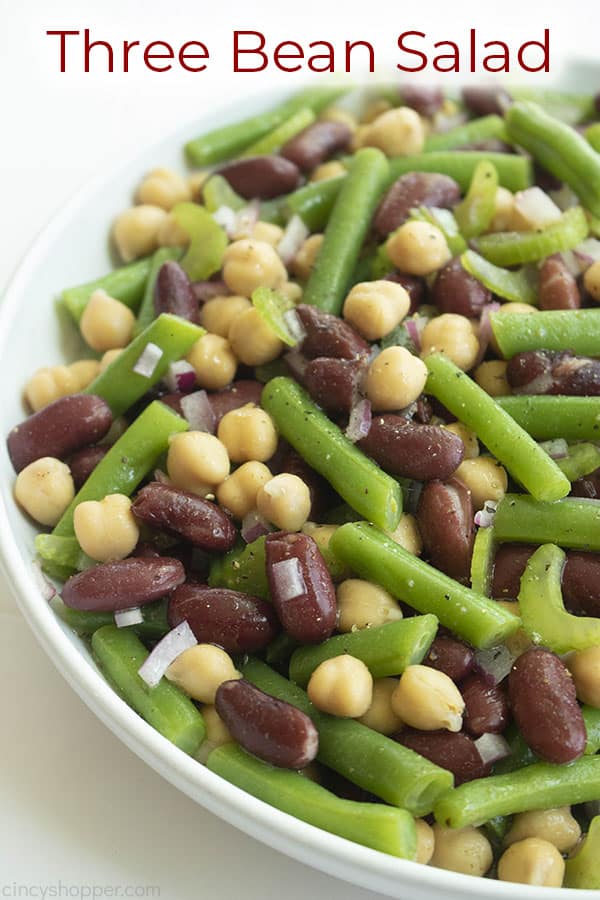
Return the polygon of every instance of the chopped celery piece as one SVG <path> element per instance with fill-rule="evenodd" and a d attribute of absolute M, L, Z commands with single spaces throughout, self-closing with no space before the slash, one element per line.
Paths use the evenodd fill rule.
<path fill-rule="evenodd" d="M 458 223 L 454 215 L 450 210 L 439 208 L 422 206 L 411 210 L 410 219 L 428 222 L 442 231 L 452 255 L 455 256 L 463 252 L 467 249 L 467 244 L 463 236 L 460 232 Z"/>
<path fill-rule="evenodd" d="M 464 269 L 479 281 L 494 294 L 510 301 L 527 303 L 531 305 L 538 305 L 538 293 L 537 289 L 538 279 L 537 270 L 532 267 L 523 267 L 517 270 L 509 270 L 497 266 L 485 259 L 473 250 L 467 250 L 461 257 L 461 263 Z"/>
<path fill-rule="evenodd" d="M 246 204 L 246 200 L 236 193 L 225 178 L 217 173 L 209 177 L 202 187 L 202 195 L 205 206 L 209 213 L 213 213 L 221 207 L 225 206 L 237 211 L 243 208 Z"/>
<path fill-rule="evenodd" d="M 242 157 L 250 157 L 258 155 L 276 154 L 283 146 L 297 134 L 313 123 L 316 117 L 313 111 L 308 108 L 302 108 L 265 135 L 252 144 L 242 153 Z"/>
<path fill-rule="evenodd" d="M 182 266 L 192 281 L 198 281 L 205 280 L 220 270 L 225 250 L 228 244 L 227 236 L 223 228 L 216 223 L 210 213 L 203 206 L 190 202 L 178 203 L 173 209 L 172 213 L 178 225 L 184 229 L 190 236 L 190 245 L 181 262 Z"/>
<path fill-rule="evenodd" d="M 291 329 L 286 318 L 286 313 L 294 309 L 294 302 L 277 291 L 264 287 L 260 287 L 252 292 L 252 302 L 265 322 L 287 346 L 294 346 L 299 342 Z"/>
<path fill-rule="evenodd" d="M 485 235 L 474 241 L 475 248 L 489 261 L 498 266 L 509 266 L 538 261 L 552 254 L 573 249 L 588 236 L 589 226 L 584 210 L 578 206 L 566 210 L 558 221 L 541 230 L 533 232 L 521 232 L 509 231 Z"/>
<path fill-rule="evenodd" d="M 498 184 L 498 173 L 492 163 L 483 160 L 477 166 L 473 174 L 468 191 L 464 199 L 455 209 L 455 216 L 463 236 L 467 240 L 479 235 L 487 229 L 494 215 L 496 202 L 495 201 Z"/>
<path fill-rule="evenodd" d="M 471 589 L 486 597 L 490 598 L 492 584 L 494 559 L 496 548 L 492 527 L 479 527 L 474 542 L 471 563 Z"/>

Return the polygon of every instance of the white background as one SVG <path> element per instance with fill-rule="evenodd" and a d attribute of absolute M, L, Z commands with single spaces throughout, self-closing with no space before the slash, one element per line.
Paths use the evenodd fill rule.
<path fill-rule="evenodd" d="M 279 40 L 371 40 L 382 61 L 392 61 L 396 34 L 413 28 L 427 32 L 433 40 L 454 39 L 464 44 L 466 29 L 476 27 L 484 40 L 504 39 L 513 44 L 540 37 L 545 26 L 551 29 L 552 77 L 557 77 L 560 59 L 594 57 L 598 32 L 597 3 L 577 0 L 552 13 L 547 3 L 504 0 L 503 4 L 444 2 L 399 3 L 313 0 L 293 3 L 189 0 L 53 0 L 0 0 L 0 176 L 0 287 L 5 284 L 32 238 L 62 202 L 99 170 L 107 170 L 203 110 L 242 95 L 252 94 L 277 81 L 296 87 L 304 75 L 232 74 L 230 38 L 233 29 L 262 30 L 273 45 Z M 229 898 L 242 892 L 246 900 L 286 895 L 287 900 L 324 896 L 334 900 L 364 900 L 371 895 L 303 867 L 231 829 L 165 783 L 118 742 L 67 687 L 33 639 L 16 608 L 7 586 L 0 585 L 0 735 L 2 739 L 0 774 L 0 896 L 19 896 L 12 886 L 107 885 L 157 885 L 163 898 Z M 179 73 L 154 74 L 135 64 L 129 74 L 83 74 L 81 62 L 66 74 L 59 74 L 57 41 L 44 36 L 48 28 L 87 28 L 99 39 L 169 40 L 176 45 L 192 38 L 206 42 L 212 54 L 209 70 L 202 74 Z M 20 390 L 20 385 L 4 384 L 2 390 Z"/>

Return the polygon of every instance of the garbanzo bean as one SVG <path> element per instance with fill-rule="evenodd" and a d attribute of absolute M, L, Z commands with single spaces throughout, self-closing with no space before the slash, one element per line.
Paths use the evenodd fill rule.
<path fill-rule="evenodd" d="M 403 618 L 402 611 L 397 601 L 384 589 L 366 580 L 352 578 L 346 580 L 339 584 L 336 591 L 338 608 L 338 630 L 343 633 L 378 625 Z"/>
<path fill-rule="evenodd" d="M 390 259 L 395 266 L 405 273 L 420 276 L 429 275 L 443 267 L 452 257 L 443 234 L 439 228 L 422 221 L 408 221 L 395 231 L 388 239 L 385 246 Z"/>
<path fill-rule="evenodd" d="M 258 220 L 255 224 L 251 233 L 251 238 L 256 241 L 264 242 L 276 247 L 283 236 L 283 229 L 279 226 L 273 223 L 266 222 Z"/>
<path fill-rule="evenodd" d="M 463 460 L 455 472 L 455 476 L 471 490 L 471 497 L 475 511 L 482 510 L 486 500 L 497 501 L 501 500 L 506 493 L 508 486 L 508 479 L 507 472 L 499 462 L 491 457 L 480 456 L 476 458 Z"/>
<path fill-rule="evenodd" d="M 82 550 L 93 559 L 99 562 L 106 562 L 123 559 L 131 554 L 139 539 L 139 529 L 135 518 L 131 510 L 131 501 L 129 497 L 119 493 L 106 495 L 101 501 L 85 501 L 76 506 L 74 513 L 74 531 Z"/>
<path fill-rule="evenodd" d="M 454 732 L 460 731 L 465 704 L 460 692 L 452 680 L 444 673 L 423 665 L 411 665 L 406 668 L 392 697 L 392 706 L 395 712 L 404 722 L 412 727 L 426 731 L 445 729 Z"/>
<path fill-rule="evenodd" d="M 52 457 L 42 457 L 23 468 L 17 477 L 14 490 L 16 500 L 34 520 L 45 526 L 55 526 L 75 496 L 74 483 L 68 466 L 61 461 Z"/>
<path fill-rule="evenodd" d="M 510 230 L 510 225 L 514 207 L 514 195 L 507 189 L 501 186 L 498 186 L 495 197 L 495 204 L 494 215 L 487 231 L 493 232 L 497 232 Z"/>
<path fill-rule="evenodd" d="M 319 119 L 325 121 L 332 121 L 341 122 L 349 127 L 354 132 L 358 126 L 358 123 L 355 116 L 350 112 L 339 107 L 331 106 L 324 109 L 319 115 Z"/>
<path fill-rule="evenodd" d="M 175 435 L 170 440 L 167 458 L 167 470 L 174 487 L 204 496 L 214 491 L 216 487 L 222 483 L 230 472 L 230 462 L 226 448 L 218 438 L 205 432 L 189 431 L 190 432 Z"/>
<path fill-rule="evenodd" d="M 233 381 L 237 370 L 237 359 L 230 342 L 226 338 L 216 334 L 207 333 L 198 339 L 194 344 L 186 359 L 194 369 L 199 385 L 208 390 L 217 390 L 225 387 Z"/>
<path fill-rule="evenodd" d="M 507 362 L 500 360 L 492 360 L 481 363 L 474 371 L 473 376 L 476 382 L 492 397 L 511 395 L 512 391 L 506 376 Z"/>
<path fill-rule="evenodd" d="M 478 440 L 476 434 L 465 426 L 463 423 L 457 421 L 443 426 L 449 431 L 455 434 L 462 440 L 464 447 L 464 459 L 471 459 L 479 456 L 480 450 Z"/>
<path fill-rule="evenodd" d="M 569 805 L 563 807 L 528 811 L 516 815 L 503 843 L 507 846 L 524 839 L 534 837 L 547 841 L 552 844 L 562 853 L 567 853 L 574 848 L 581 836 L 581 829 L 577 820 L 573 817 Z"/>
<path fill-rule="evenodd" d="M 493 853 L 490 843 L 481 831 L 471 826 L 460 829 L 445 828 L 436 823 L 433 827 L 434 841 L 434 849 L 431 859 L 431 865 L 444 869 L 471 875 L 482 876 L 489 870 L 493 861 Z"/>
<path fill-rule="evenodd" d="M 401 107 L 387 110 L 380 114 L 369 125 L 363 139 L 363 146 L 370 146 L 377 147 L 389 157 L 418 154 L 422 151 L 426 137 L 424 123 L 416 111 L 408 107 Z"/>
<path fill-rule="evenodd" d="M 28 382 L 25 388 L 25 398 L 32 410 L 36 412 L 58 399 L 83 390 L 93 381 L 100 371 L 100 364 L 95 360 L 81 360 L 67 366 L 63 365 L 38 369 Z"/>
<path fill-rule="evenodd" d="M 427 378 L 427 369 L 422 360 L 412 354 L 405 348 L 398 346 L 392 346 L 379 353 L 369 367 L 366 382 L 366 394 L 375 411 L 399 410 L 408 406 L 422 394 Z"/>
<path fill-rule="evenodd" d="M 278 292 L 295 304 L 297 304 L 301 301 L 303 293 L 302 287 L 297 283 L 293 281 L 287 281 L 278 288 Z"/>
<path fill-rule="evenodd" d="M 126 305 L 111 297 L 104 290 L 100 289 L 93 292 L 86 306 L 80 321 L 80 331 L 87 344 L 93 349 L 100 352 L 116 349 L 122 349 L 131 341 L 135 324 L 135 317 L 133 313 Z"/>
<path fill-rule="evenodd" d="M 235 518 L 242 519 L 250 512 L 256 509 L 258 490 L 273 477 L 269 469 L 262 462 L 254 461 L 247 461 L 224 480 L 217 489 L 217 499 L 220 505 L 227 509 Z"/>
<path fill-rule="evenodd" d="M 309 179 L 310 182 L 316 182 L 326 180 L 344 175 L 348 172 L 346 168 L 340 161 L 332 160 L 331 161 L 323 163 L 317 166 L 312 172 Z"/>
<path fill-rule="evenodd" d="M 286 270 L 279 256 L 271 244 L 253 239 L 241 239 L 230 244 L 226 250 L 223 259 L 223 279 L 233 294 L 249 297 L 256 288 L 262 286 L 275 289 L 281 285 L 287 278 Z"/>
<path fill-rule="evenodd" d="M 312 673 L 307 688 L 309 699 L 318 709 L 336 716 L 347 718 L 358 718 L 366 713 L 372 703 L 373 679 L 366 665 L 360 660 L 348 654 L 324 660 Z"/>
<path fill-rule="evenodd" d="M 100 361 L 99 370 L 101 372 L 105 371 L 119 355 L 123 352 L 122 348 L 116 348 L 109 350 L 105 351 Z"/>
<path fill-rule="evenodd" d="M 273 456 L 277 447 L 278 435 L 273 421 L 267 412 L 253 403 L 249 403 L 242 407 L 232 410 L 224 415 L 219 424 L 217 433 L 219 439 L 226 448 L 230 458 L 234 462 L 243 462 L 254 460 L 265 462 Z"/>
<path fill-rule="evenodd" d="M 600 302 L 600 260 L 593 263 L 585 272 L 583 278 L 584 287 L 589 294 L 595 301 Z"/>
<path fill-rule="evenodd" d="M 252 307 L 239 314 L 231 324 L 229 332 L 229 340 L 236 356 L 243 364 L 251 366 L 263 365 L 277 358 L 283 350 L 283 344 L 255 307 Z"/>
<path fill-rule="evenodd" d="M 137 258 L 152 253 L 159 245 L 158 238 L 161 227 L 165 221 L 167 214 L 161 207 L 147 204 L 143 204 L 131 208 L 120 214 L 113 225 L 113 237 L 120 257 L 126 263 L 130 262 Z"/>
<path fill-rule="evenodd" d="M 283 473 L 274 477 L 259 489 L 257 496 L 257 509 L 262 516 L 282 530 L 292 532 L 300 530 L 307 520 L 310 512 L 311 500 L 309 488 L 298 476 L 287 473 Z"/>
<path fill-rule="evenodd" d="M 545 840 L 537 838 L 528 838 L 511 845 L 502 855 L 498 863 L 498 880 L 547 887 L 561 887 L 564 878 L 565 864 L 561 855 L 554 845 Z"/>
<path fill-rule="evenodd" d="M 397 527 L 392 531 L 386 533 L 389 537 L 406 550 L 416 556 L 420 556 L 422 549 L 422 541 L 421 536 L 416 518 L 411 514 L 407 513 L 403 513 Z"/>
<path fill-rule="evenodd" d="M 574 652 L 567 658 L 566 663 L 572 675 L 578 699 L 582 702 L 596 708 L 600 708 L 600 646 L 593 646 L 583 650 Z"/>
<path fill-rule="evenodd" d="M 308 279 L 313 269 L 322 245 L 324 238 L 324 234 L 311 234 L 303 243 L 293 260 L 290 268 L 295 275 L 302 280 Z"/>
<path fill-rule="evenodd" d="M 216 645 L 205 643 L 201 643 L 186 650 L 178 656 L 166 671 L 167 678 L 175 683 L 194 699 L 206 704 L 214 704 L 217 689 L 224 681 L 241 678 L 241 674 L 237 671 L 231 658 L 228 653 Z"/>
<path fill-rule="evenodd" d="M 390 333 L 406 316 L 410 307 L 410 297 L 403 286 L 392 281 L 380 280 L 355 284 L 346 297 L 343 308 L 343 318 L 356 328 L 367 340 L 374 341 Z"/>
<path fill-rule="evenodd" d="M 386 735 L 390 735 L 400 731 L 403 723 L 393 710 L 391 702 L 392 695 L 398 683 L 398 679 L 389 677 L 373 680 L 372 702 L 368 709 L 359 719 L 361 723 L 374 730 Z"/>
<path fill-rule="evenodd" d="M 447 313 L 429 320 L 423 331 L 421 338 L 422 349 L 420 354 L 424 357 L 433 352 L 442 352 L 460 368 L 464 371 L 471 369 L 475 362 L 479 353 L 479 341 L 473 332 L 470 320 L 462 315 Z"/>
<path fill-rule="evenodd" d="M 208 332 L 228 338 L 230 328 L 236 317 L 246 310 L 251 308 L 251 302 L 245 297 L 232 295 L 228 297 L 219 296 L 207 301 L 201 308 L 200 317 L 201 324 Z"/>
<path fill-rule="evenodd" d="M 178 203 L 191 199 L 191 191 L 186 179 L 173 170 L 166 168 L 157 168 L 146 175 L 138 190 L 138 199 L 141 204 L 148 204 L 169 211 Z"/>
<path fill-rule="evenodd" d="M 159 228 L 157 238 L 159 247 L 187 247 L 190 242 L 190 236 L 177 221 L 172 213 L 168 213 L 162 222 Z"/>
<path fill-rule="evenodd" d="M 415 819 L 415 825 L 417 836 L 417 844 L 416 861 L 422 864 L 427 865 L 430 861 L 433 855 L 435 844 L 435 837 L 432 827 L 423 819 Z"/>

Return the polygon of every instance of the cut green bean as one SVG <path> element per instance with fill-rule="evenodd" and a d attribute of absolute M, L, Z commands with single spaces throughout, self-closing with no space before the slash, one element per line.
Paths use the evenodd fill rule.
<path fill-rule="evenodd" d="M 390 184 L 402 175 L 412 171 L 424 171 L 445 174 L 457 181 L 463 193 L 468 189 L 476 167 L 481 161 L 491 162 L 497 170 L 500 185 L 514 192 L 525 189 L 533 183 L 533 171 L 530 161 L 524 157 L 512 154 L 475 151 L 438 151 L 403 157 L 396 157 L 390 160 Z"/>
<path fill-rule="evenodd" d="M 267 155 L 277 153 L 282 146 L 315 121 L 315 115 L 311 109 L 302 108 L 265 135 L 245 149 L 241 156 L 248 157 L 259 155 Z"/>
<path fill-rule="evenodd" d="M 414 859 L 416 854 L 416 831 L 413 818 L 407 811 L 380 804 L 359 802 L 342 799 L 318 784 L 293 771 L 275 768 L 251 756 L 234 743 L 229 743 L 212 751 L 208 757 L 206 765 L 212 771 L 258 799 L 301 820 L 331 833 L 379 851 L 401 858 Z"/>
<path fill-rule="evenodd" d="M 597 122 L 587 128 L 585 132 L 585 137 L 592 147 L 596 152 L 600 152 L 600 122 Z"/>
<path fill-rule="evenodd" d="M 137 636 L 128 629 L 120 629 L 113 625 L 106 625 L 92 635 L 92 650 L 102 672 L 124 701 L 143 717 L 152 727 L 186 753 L 194 754 L 204 739 L 205 728 L 202 716 L 190 699 L 175 685 L 164 678 L 152 689 L 139 677 L 138 670 L 148 656 L 148 652 Z"/>
<path fill-rule="evenodd" d="M 556 460 L 559 467 L 569 480 L 573 482 L 593 472 L 600 467 L 600 449 L 595 444 L 589 443 L 577 443 L 569 446 L 569 455 L 565 458 Z"/>
<path fill-rule="evenodd" d="M 109 405 L 115 418 L 121 415 L 135 403 L 165 375 L 170 364 L 186 355 L 198 339 L 205 333 L 204 329 L 176 316 L 163 313 L 157 318 L 125 348 L 112 363 L 86 388 L 85 392 L 102 397 Z M 149 343 L 155 344 L 163 352 L 150 376 L 139 374 L 132 370 Z"/>
<path fill-rule="evenodd" d="M 437 822 L 445 827 L 460 828 L 470 825 L 479 825 L 495 816 L 575 804 L 598 799 L 600 795 L 600 756 L 584 756 L 569 765 L 558 765 L 540 762 L 510 773 L 473 780 L 449 792 L 436 803 L 434 812 Z"/>
<path fill-rule="evenodd" d="M 333 178 L 307 184 L 283 198 L 282 207 L 286 218 L 290 218 L 294 215 L 298 215 L 311 232 L 318 232 L 324 230 L 341 189 L 348 176 L 342 175 Z M 264 219 L 263 210 L 261 206 L 261 219 Z"/>
<path fill-rule="evenodd" d="M 367 667 L 374 678 L 400 675 L 409 665 L 418 664 L 423 660 L 437 632 L 438 622 L 436 615 L 423 615 L 334 636 L 315 646 L 300 647 L 293 653 L 290 664 L 290 679 L 303 687 L 307 685 L 314 670 L 324 661 L 343 654 L 349 654 L 361 660 Z"/>
<path fill-rule="evenodd" d="M 581 709 L 586 729 L 587 738 L 585 755 L 595 755 L 600 749 L 600 709 L 591 706 L 583 705 Z"/>
<path fill-rule="evenodd" d="M 53 534 L 62 537 L 74 536 L 73 523 L 74 508 L 81 502 L 91 500 L 101 500 L 108 494 L 121 493 L 129 496 L 143 479 L 155 466 L 160 456 L 167 450 L 170 436 L 176 433 L 187 431 L 189 427 L 185 420 L 159 401 L 154 401 L 146 408 L 102 458 L 73 500 L 54 529 Z"/>
<path fill-rule="evenodd" d="M 349 174 L 345 179 L 337 197 L 325 230 L 324 240 L 304 292 L 303 303 L 314 305 L 330 313 L 339 314 L 364 240 L 370 227 L 373 214 L 384 190 L 389 168 L 387 160 L 383 153 L 375 148 L 363 148 L 355 154 Z"/>
<path fill-rule="evenodd" d="M 531 305 L 538 305 L 538 277 L 537 270 L 531 266 L 526 266 L 516 270 L 510 270 L 494 265 L 471 249 L 461 255 L 461 263 L 464 269 L 479 281 L 494 294 L 509 301 L 527 303 Z"/>
<path fill-rule="evenodd" d="M 222 556 L 214 557 L 211 564 L 208 582 L 211 587 L 223 587 L 228 589 L 242 592 L 263 599 L 268 599 L 270 595 L 265 566 L 265 535 L 248 544 L 240 543 L 227 553 Z"/>
<path fill-rule="evenodd" d="M 145 257 L 115 270 L 102 277 L 78 286 L 65 289 L 61 295 L 62 301 L 75 321 L 79 323 L 91 295 L 95 290 L 102 289 L 113 298 L 123 303 L 134 311 L 136 311 L 144 295 L 145 286 L 151 269 L 152 257 Z"/>
<path fill-rule="evenodd" d="M 570 492 L 570 483 L 547 453 L 487 393 L 443 354 L 435 353 L 428 356 L 425 360 L 429 373 L 426 390 L 441 402 L 462 422 L 475 432 L 484 445 L 535 498 L 541 500 L 558 500 Z"/>
<path fill-rule="evenodd" d="M 332 548 L 337 556 L 344 561 L 361 577 L 380 585 L 421 613 L 435 615 L 442 624 L 477 647 L 482 648 L 497 645 L 519 627 L 520 620 L 495 602 L 462 585 L 409 552 L 377 529 L 365 523 L 351 523 L 340 527 L 331 539 Z"/>
<path fill-rule="evenodd" d="M 554 503 L 540 502 L 526 495 L 506 494 L 499 504 L 494 521 L 494 532 L 497 539 L 502 542 L 522 542 L 536 544 L 554 543 L 565 548 L 600 552 L 600 501 L 585 499 L 567 498 Z"/>
<path fill-rule="evenodd" d="M 493 164 L 486 161 L 479 163 L 474 172 L 466 195 L 462 201 L 453 211 L 464 238 L 468 240 L 479 235 L 487 229 L 494 217 L 496 206 L 496 196 L 498 185 L 498 174 Z"/>
<path fill-rule="evenodd" d="M 288 675 L 289 661 L 293 652 L 299 647 L 299 642 L 282 630 L 267 648 L 265 652 L 265 662 L 271 667 L 283 674 Z"/>
<path fill-rule="evenodd" d="M 541 311 L 535 314 L 526 316 L 507 313 L 500 315 L 492 312 L 490 319 L 496 340 L 503 356 L 508 359 L 520 352 L 542 349 L 553 351 L 569 350 L 576 354 L 598 356 L 600 344 L 600 309 L 582 309 L 580 310 L 559 310 Z"/>
<path fill-rule="evenodd" d="M 71 572 L 81 571 L 96 563 L 83 552 L 76 538 L 43 533 L 37 535 L 35 539 L 35 547 L 37 555 L 41 561 L 43 569 L 53 571 L 57 565 Z"/>
<path fill-rule="evenodd" d="M 540 761 L 526 743 L 521 734 L 512 724 L 504 735 L 510 745 L 511 755 L 502 759 L 494 765 L 493 775 L 505 774 Z M 600 749 L 600 709 L 582 705 L 581 710 L 586 730 L 587 737 L 584 755 L 593 757 Z"/>
<path fill-rule="evenodd" d="M 138 335 L 149 325 L 156 319 L 154 300 L 155 286 L 159 271 L 163 264 L 168 261 L 179 261 L 183 255 L 183 249 L 172 247 L 160 247 L 153 255 L 149 274 L 147 280 L 143 298 L 138 311 L 134 332 L 134 338 Z"/>
<path fill-rule="evenodd" d="M 593 119 L 596 114 L 596 109 L 593 95 L 589 93 L 577 93 L 548 89 L 517 87 L 511 87 L 509 93 L 514 101 L 531 101 L 536 103 L 551 115 L 570 125 L 576 125 Z"/>
<path fill-rule="evenodd" d="M 591 821 L 586 835 L 574 856 L 570 856 L 566 861 L 565 866 L 564 887 L 585 890 L 600 890 L 600 816 L 595 816 Z"/>
<path fill-rule="evenodd" d="M 402 807 L 415 816 L 424 815 L 431 811 L 436 801 L 452 787 L 453 775 L 393 740 L 353 720 L 335 717 L 317 710 L 310 702 L 305 692 L 257 659 L 250 659 L 241 666 L 244 677 L 263 691 L 295 706 L 311 717 L 319 733 L 319 745 L 318 760 L 357 785 L 381 798 L 392 805 Z"/>
<path fill-rule="evenodd" d="M 444 132 L 428 136 L 425 142 L 424 152 L 453 150 L 459 148 L 464 148 L 482 141 L 495 140 L 507 141 L 507 135 L 503 119 L 499 116 L 494 114 L 475 119 Z"/>
<path fill-rule="evenodd" d="M 525 430 L 536 440 L 547 440 L 561 437 L 568 441 L 589 440 L 600 440 L 600 397 L 554 396 L 547 395 L 537 396 L 520 396 L 495 397 L 497 403 Z"/>
<path fill-rule="evenodd" d="M 100 628 L 106 625 L 115 625 L 114 612 L 94 612 L 79 610 L 66 606 L 59 597 L 55 596 L 50 602 L 52 609 L 66 624 L 81 636 L 90 637 Z M 143 640 L 157 641 L 165 635 L 170 629 L 167 617 L 167 600 L 160 600 L 149 604 L 144 605 L 142 612 L 144 618 L 142 622 L 134 625 L 125 626 L 126 630 L 131 630 Z"/>
<path fill-rule="evenodd" d="M 559 220 L 537 231 L 509 231 L 486 234 L 474 240 L 473 246 L 487 261 L 499 266 L 511 266 L 540 261 L 553 254 L 573 249 L 587 237 L 589 232 L 588 220 L 582 207 L 577 206 L 566 210 Z"/>
<path fill-rule="evenodd" d="M 402 510 L 401 490 L 397 481 L 385 473 L 346 438 L 339 428 L 317 407 L 306 392 L 292 379 L 281 377 L 272 380 L 264 387 L 261 404 L 274 420 L 279 432 L 313 468 L 326 478 L 343 499 L 364 518 L 373 522 L 385 530 L 392 530 L 397 526 Z"/>
<path fill-rule="evenodd" d="M 490 598 L 493 576 L 493 568 L 496 546 L 492 527 L 480 527 L 477 532 L 473 547 L 470 576 L 472 590 L 486 597 Z"/>

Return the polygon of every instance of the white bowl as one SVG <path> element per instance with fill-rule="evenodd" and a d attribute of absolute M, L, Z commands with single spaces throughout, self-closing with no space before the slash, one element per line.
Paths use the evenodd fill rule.
<path fill-rule="evenodd" d="M 241 830 L 296 859 L 339 878 L 392 897 L 425 900 L 462 897 L 472 894 L 492 900 L 507 900 L 517 892 L 523 900 L 547 899 L 554 894 L 566 900 L 597 896 L 597 892 L 532 888 L 465 876 L 397 859 L 329 834 L 270 807 L 221 779 L 171 744 L 128 707 L 106 683 L 82 641 L 57 619 L 41 595 L 32 574 L 35 529 L 17 509 L 12 496 L 14 473 L 2 439 L 0 512 L 6 525 L 0 532 L 0 553 L 7 580 L 24 615 L 48 656 L 85 703 L 130 749 L 176 787 L 203 806 Z M 1 436 L 24 417 L 21 399 L 22 387 L 35 368 L 77 358 L 83 350 L 75 330 L 68 322 L 59 323 L 53 299 L 64 288 L 96 277 L 112 268 L 107 239 L 110 224 L 116 213 L 130 205 L 132 191 L 142 173 L 159 164 L 182 168 L 181 147 L 186 140 L 221 123 L 240 119 L 277 103 L 279 96 L 272 94 L 257 101 L 245 102 L 214 112 L 153 146 L 110 177 L 100 179 L 81 190 L 39 235 L 14 277 L 0 308 L 0 380 L 5 385 L 0 420 Z"/>

